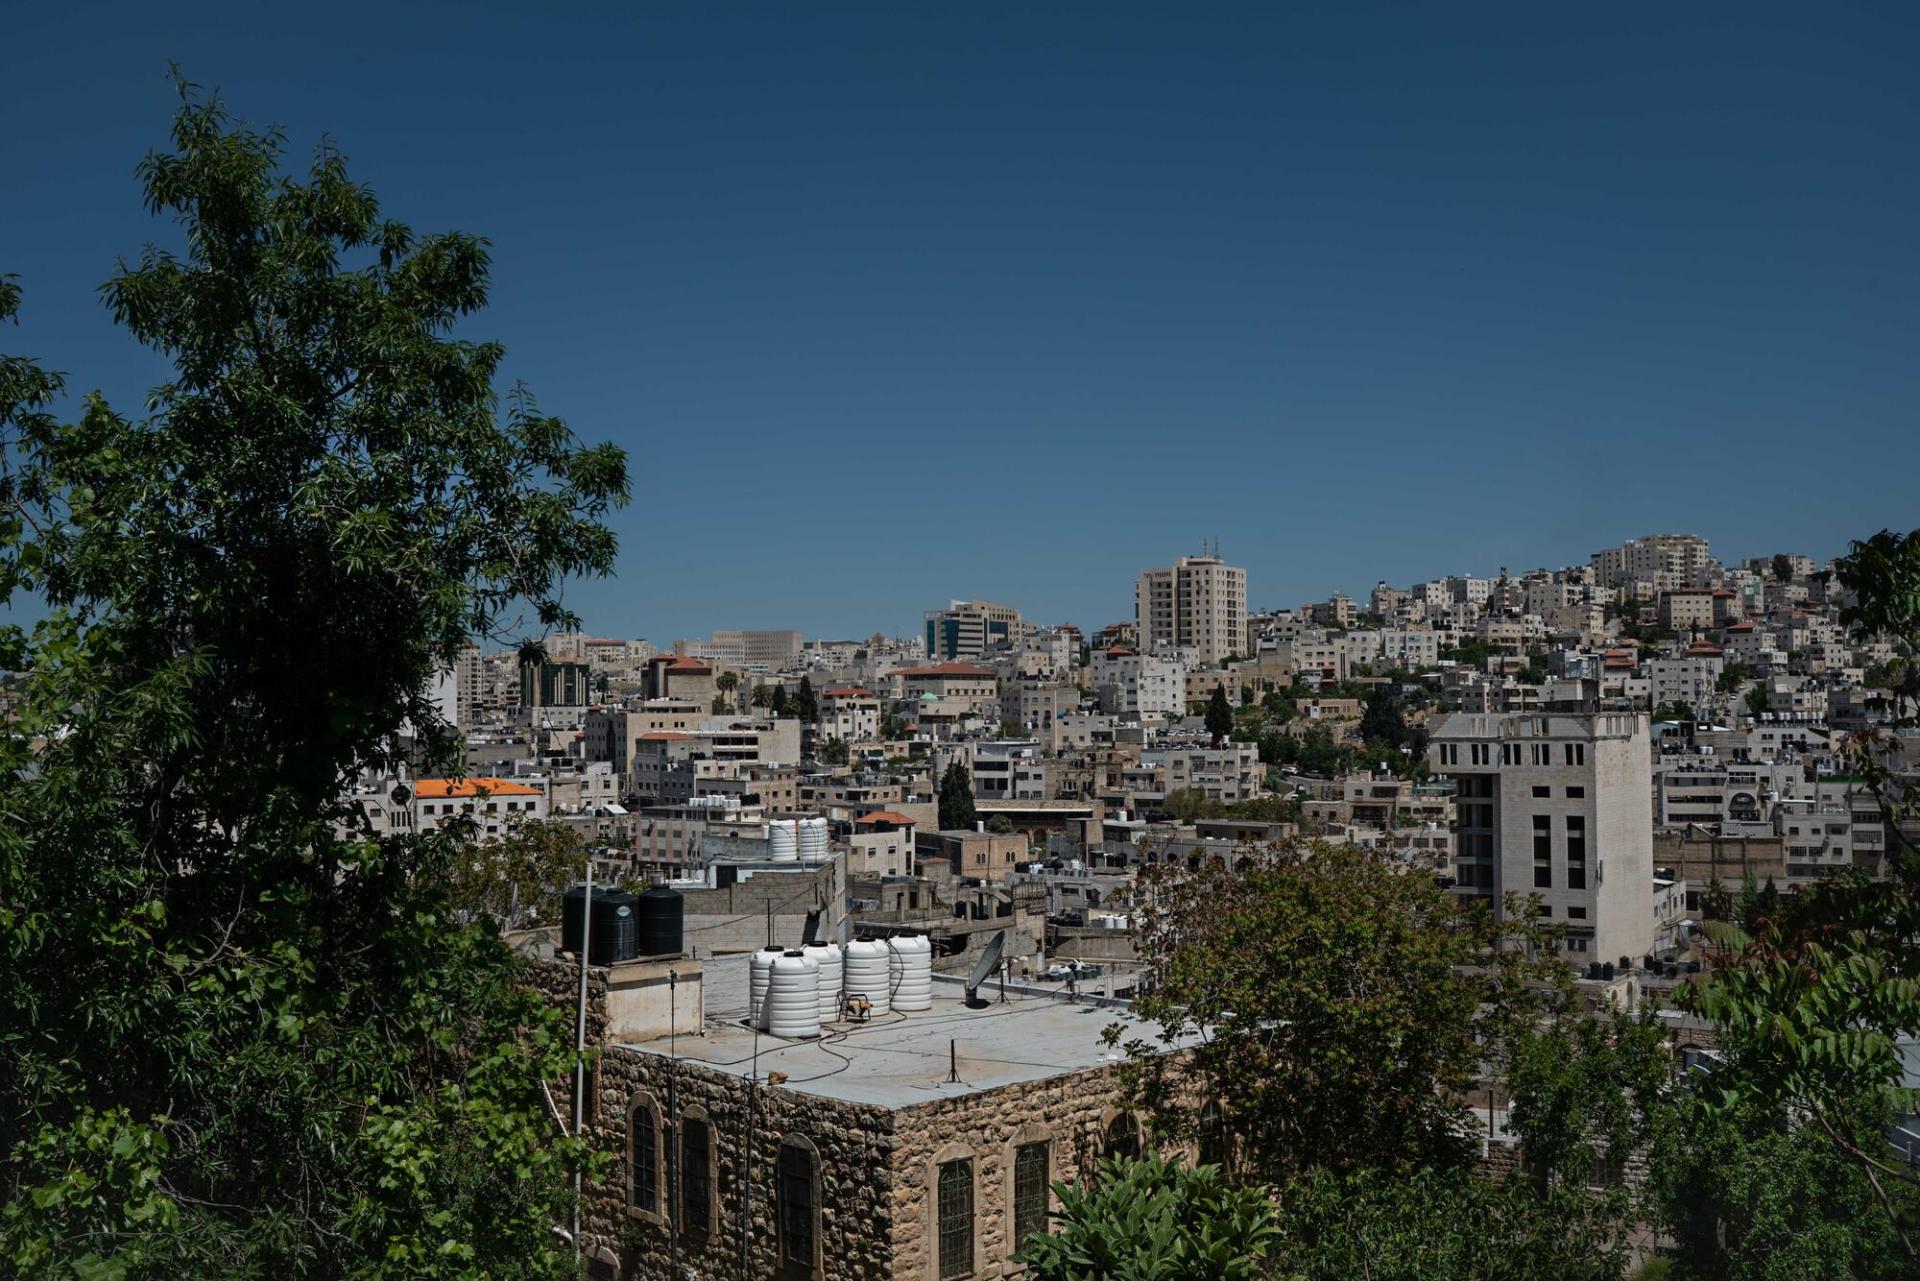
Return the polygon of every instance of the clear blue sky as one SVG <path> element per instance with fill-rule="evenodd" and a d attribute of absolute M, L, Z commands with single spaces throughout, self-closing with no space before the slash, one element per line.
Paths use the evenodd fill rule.
<path fill-rule="evenodd" d="M 1920 6 L 1883 5 L 876 5 L 869 10 L 632 5 L 388 4 L 17 4 L 1 51 L 0 266 L 24 277 L 25 325 L 0 336 L 131 408 L 162 370 L 112 327 L 94 292 L 115 258 L 168 231 L 142 215 L 131 167 L 168 123 L 168 58 L 252 120 L 285 125 L 298 149 L 330 133 L 397 218 L 490 236 L 497 256 L 493 307 L 467 332 L 507 343 L 510 370 L 586 437 L 613 437 L 629 449 L 635 483 L 617 579 L 572 592 L 595 631 L 664 641 L 718 627 L 804 627 L 811 635 L 909 631 L 950 595 L 1006 599 L 1040 620 L 1098 625 L 1130 614 L 1133 574 L 1217 536 L 1263 607 L 1449 572 L 1572 562 L 1619 538 L 1662 528 L 1703 532 L 1723 555 L 1840 551 L 1847 537 L 1920 523 Z"/>

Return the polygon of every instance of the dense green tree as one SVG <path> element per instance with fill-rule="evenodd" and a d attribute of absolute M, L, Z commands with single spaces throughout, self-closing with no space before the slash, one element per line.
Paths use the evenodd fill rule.
<path fill-rule="evenodd" d="M 1206 727 L 1215 747 L 1224 746 L 1234 728 L 1234 717 L 1223 685 L 1216 685 L 1207 703 L 1205 714 Z"/>
<path fill-rule="evenodd" d="M 1771 562 L 1772 577 L 1781 582 L 1790 582 L 1793 578 L 1793 569 L 1792 560 L 1789 555 L 1782 553 L 1773 555 Z"/>
<path fill-rule="evenodd" d="M 977 820 L 970 773 L 965 765 L 956 760 L 947 769 L 941 779 L 938 791 L 938 818 L 940 829 L 949 831 L 974 830 Z"/>
<path fill-rule="evenodd" d="M 1473 1145 L 1460 1103 L 1485 1057 L 1497 1058 L 1538 1007 L 1540 985 L 1552 983 L 1559 966 L 1495 944 L 1531 936 L 1526 908 L 1515 902 L 1505 937 L 1484 910 L 1468 906 L 1393 860 L 1351 846 L 1314 844 L 1277 847 L 1235 857 L 1151 864 L 1141 874 L 1135 911 L 1143 961 L 1134 1013 L 1159 1025 L 1152 1037 L 1130 1041 L 1139 1096 L 1172 1135 L 1190 1123 L 1194 1096 L 1224 1101 L 1246 1151 L 1245 1169 L 1277 1183 L 1308 1169 L 1460 1167 Z M 1175 1065 L 1153 1051 L 1204 1028 L 1206 1035 Z"/>
<path fill-rule="evenodd" d="M 1207 797 L 1203 792 L 1192 789 L 1176 789 L 1166 794 L 1161 803 L 1160 809 L 1169 818 L 1182 823 L 1189 823 L 1197 819 L 1223 817 L 1226 806 L 1220 801 Z"/>
<path fill-rule="evenodd" d="M 135 419 L 92 396 L 74 423 L 50 412 L 60 383 L 19 358 L 0 362 L 0 595 L 37 594 L 46 620 L 0 633 L 0 666 L 29 671 L 0 747 L 0 1156 L 0 1271 L 33 1277 L 550 1276 L 567 1261 L 568 1172 L 584 1149 L 555 1135 L 541 1085 L 572 1070 L 566 1016 L 522 985 L 520 965 L 487 924 L 462 924 L 449 889 L 467 842 L 458 831 L 370 838 L 336 798 L 361 769 L 385 769 L 407 749 L 449 764 L 451 736 L 425 691 L 471 635 L 494 636 L 514 610 L 552 628 L 577 625 L 559 601 L 561 579 L 610 569 L 615 543 L 599 518 L 627 493 L 623 455 L 586 447 L 520 389 L 498 403 L 499 346 L 450 336 L 487 298 L 488 248 L 469 234 L 421 236 L 388 219 L 328 145 L 301 176 L 283 173 L 281 137 L 236 125 L 220 106 L 185 91 L 169 147 L 140 164 L 147 205 L 181 224 L 176 248 L 150 247 L 103 290 L 115 319 L 172 369 Z M 0 289 L 0 315 L 12 316 L 19 296 Z"/>
<path fill-rule="evenodd" d="M 1544 683 L 1549 677 L 1548 656 L 1544 647 L 1536 645 L 1528 648 L 1526 665 L 1518 676 L 1522 683 L 1536 685 Z"/>
<path fill-rule="evenodd" d="M 1396 749 L 1408 743 L 1409 732 L 1401 699 L 1391 685 L 1380 685 L 1372 688 L 1367 695 L 1363 707 L 1360 729 L 1362 738 L 1368 745 L 1380 745 Z"/>
<path fill-rule="evenodd" d="M 820 747 L 819 758 L 822 763 L 830 765 L 846 765 L 849 759 L 849 749 L 847 744 L 839 738 L 831 738 Z"/>
<path fill-rule="evenodd" d="M 792 703 L 793 714 L 806 724 L 817 723 L 819 712 L 818 701 L 809 677 L 803 675 Z"/>
<path fill-rule="evenodd" d="M 1762 684 L 1757 684 L 1747 690 L 1744 701 L 1751 718 L 1756 721 L 1770 709 L 1767 688 Z"/>
<path fill-rule="evenodd" d="M 1283 724 L 1292 719 L 1298 712 L 1291 690 L 1271 689 L 1262 696 L 1261 705 L 1276 724 Z"/>
<path fill-rule="evenodd" d="M 723 671 L 716 677 L 715 686 L 719 694 L 724 698 L 729 709 L 737 706 L 737 693 L 740 683 L 739 673 L 732 671 Z"/>
<path fill-rule="evenodd" d="M 1149 1152 L 1137 1160 L 1114 1159 L 1104 1162 L 1088 1184 L 1056 1183 L 1053 1188 L 1061 1206 L 1048 1233 L 1032 1235 L 1020 1244 L 1019 1258 L 1030 1281 L 1275 1281 L 1274 1256 L 1280 1244 L 1274 1206 L 1261 1189 L 1233 1187 L 1216 1165 L 1190 1169 Z"/>
<path fill-rule="evenodd" d="M 996 813 L 986 821 L 986 831 L 998 835 L 1007 835 L 1012 834 L 1017 830 L 1011 818 L 1004 814 Z"/>
<path fill-rule="evenodd" d="M 1321 1281 L 1620 1281 L 1627 1256 L 1625 1225 L 1611 1216 L 1607 1204 L 1580 1189 L 1558 1188 L 1543 1194 L 1523 1178 L 1496 1182 L 1479 1173 L 1422 1169 L 1407 1174 L 1370 1169 L 1343 1176 L 1319 1170 L 1295 1181 L 1279 1192 L 1281 1242 L 1273 1251 L 1274 1267 Z"/>
<path fill-rule="evenodd" d="M 1851 1281 L 1892 1281 L 1913 1278 L 1916 1269 L 1895 1223 L 1912 1224 L 1920 1214 L 1920 1196 L 1908 1182 L 1883 1177 L 1881 1190 L 1890 1202 L 1884 1206 L 1860 1163 L 1804 1123 L 1779 1110 L 1755 1106 L 1737 1095 L 1730 1107 L 1718 1096 L 1728 1083 L 1708 1078 L 1677 1100 L 1675 1127 L 1656 1150 L 1651 1166 L 1652 1210 L 1672 1241 L 1672 1281 L 1798 1281 L 1802 1278 L 1847 1278 Z"/>

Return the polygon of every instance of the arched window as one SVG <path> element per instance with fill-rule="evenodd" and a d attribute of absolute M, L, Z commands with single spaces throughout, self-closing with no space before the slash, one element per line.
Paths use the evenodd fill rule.
<path fill-rule="evenodd" d="M 938 1276 L 944 1281 L 972 1276 L 974 1272 L 974 1205 L 973 1162 L 970 1157 L 960 1157 L 939 1164 L 937 1174 L 938 1254 Z"/>
<path fill-rule="evenodd" d="M 1209 1099 L 1203 1107 L 1199 1119 L 1199 1164 L 1226 1166 L 1228 1158 L 1228 1137 L 1224 1113 L 1218 1101 Z"/>
<path fill-rule="evenodd" d="M 777 1178 L 779 1215 L 778 1222 L 782 1263 L 788 1272 L 811 1277 L 815 1266 L 818 1231 L 818 1207 L 815 1193 L 816 1159 L 814 1149 L 803 1139 L 788 1137 L 779 1149 Z"/>
<path fill-rule="evenodd" d="M 1049 1144 L 1044 1140 L 1020 1144 L 1015 1151 L 1013 1185 L 1013 1247 L 1016 1251 L 1029 1235 L 1048 1231 L 1048 1214 L 1050 1206 L 1050 1159 Z"/>
<path fill-rule="evenodd" d="M 703 1110 L 696 1108 L 687 1111 L 681 1119 L 679 1188 L 681 1204 L 680 1220 L 683 1232 L 692 1240 L 705 1240 L 710 1236 L 712 1211 L 713 1129 Z"/>
<path fill-rule="evenodd" d="M 631 1209 L 645 1215 L 657 1215 L 660 1211 L 659 1185 L 661 1170 L 660 1160 L 661 1144 L 659 1111 L 652 1094 L 641 1092 L 633 1097 L 628 1109 L 628 1204 Z"/>
<path fill-rule="evenodd" d="M 1103 1155 L 1109 1157 L 1139 1158 L 1140 1150 L 1140 1137 L 1138 1124 L 1132 1113 L 1123 1111 L 1114 1116 L 1108 1124 L 1104 1138 Z"/>

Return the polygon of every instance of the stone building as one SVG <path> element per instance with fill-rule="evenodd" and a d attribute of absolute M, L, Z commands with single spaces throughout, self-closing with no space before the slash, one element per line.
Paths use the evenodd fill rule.
<path fill-rule="evenodd" d="M 590 1089 L 591 1138 L 618 1158 L 608 1179 L 588 1189 L 581 1236 L 592 1277 L 803 1280 L 810 1281 L 956 1280 L 1010 1275 L 1017 1239 L 1046 1227 L 1052 1181 L 1081 1178 L 1110 1150 L 1139 1150 L 1144 1130 L 1121 1102 L 1116 1052 L 1104 1045 L 1101 1031 L 1122 1013 L 1094 997 L 1069 998 L 1052 985 L 993 987 L 969 1003 L 962 980 L 936 975 L 931 1010 L 830 1025 L 819 1040 L 785 1041 L 747 1027 L 747 957 L 723 957 L 703 962 L 704 1011 L 687 1012 L 677 1035 L 629 1041 L 599 1007 L 606 984 L 596 980 L 590 1025 L 604 1042 Z"/>

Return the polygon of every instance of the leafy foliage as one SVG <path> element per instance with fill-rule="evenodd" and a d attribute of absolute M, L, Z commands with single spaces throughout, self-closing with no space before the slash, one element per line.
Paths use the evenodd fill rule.
<path fill-rule="evenodd" d="M 1776 1110 L 1743 1105 L 1715 1106 L 1728 1083 L 1707 1078 L 1692 1095 L 1680 1098 L 1676 1126 L 1660 1145 L 1651 1169 L 1658 1218 L 1674 1243 L 1670 1276 L 1676 1281 L 1794 1281 L 1812 1276 L 1884 1281 L 1914 1276 L 1913 1264 L 1890 1216 L 1858 1163 L 1842 1149 Z M 1892 1181 L 1885 1186 L 1899 1221 L 1911 1222 L 1920 1210 L 1912 1187 Z"/>
<path fill-rule="evenodd" d="M 621 451 L 582 445 L 519 388 L 498 405 L 499 346 L 452 338 L 451 327 L 487 299 L 486 243 L 468 234 L 421 236 L 388 219 L 328 145 L 301 178 L 282 173 L 283 139 L 237 125 L 218 104 L 185 88 L 170 147 L 140 165 L 148 207 L 179 221 L 183 249 L 150 248 L 104 286 L 114 317 L 173 366 L 137 421 L 91 397 L 76 424 L 48 411 L 59 382 L 17 357 L 0 362 L 0 592 L 37 592 L 50 614 L 30 632 L 6 631 L 6 662 L 30 671 L 0 757 L 0 1153 L 0 1254 L 17 1273 L 51 1276 L 548 1276 L 561 1266 L 568 1174 L 586 1155 L 545 1118 L 542 1085 L 572 1068 L 564 1015 L 522 985 L 519 964 L 487 926 L 462 924 L 450 892 L 464 840 L 457 831 L 371 840 L 335 799 L 356 773 L 396 761 L 409 727 L 429 762 L 446 763 L 451 737 L 424 691 L 472 634 L 493 635 L 522 608 L 541 626 L 572 626 L 560 583 L 611 567 L 615 542 L 599 519 L 627 494 Z"/>
<path fill-rule="evenodd" d="M 1484 1176 L 1427 1169 L 1405 1174 L 1366 1171 L 1342 1178 L 1322 1170 L 1292 1183 L 1281 1195 L 1283 1244 L 1276 1252 L 1276 1267 L 1295 1270 L 1309 1281 L 1346 1281 L 1363 1276 L 1378 1281 L 1619 1281 L 1626 1257 L 1623 1228 L 1602 1204 L 1576 1190 L 1558 1189 L 1541 1195 L 1525 1180 L 1492 1181 Z"/>
<path fill-rule="evenodd" d="M 1274 1207 L 1261 1190 L 1231 1186 L 1216 1165 L 1191 1169 L 1148 1152 L 1136 1161 L 1114 1158 L 1104 1162 L 1089 1185 L 1054 1184 L 1061 1205 L 1051 1234 L 1035 1234 L 1023 1242 L 1019 1256 L 1031 1281 L 1266 1281 L 1275 1276 L 1272 1260 L 1279 1236 Z"/>
<path fill-rule="evenodd" d="M 561 895 L 566 887 L 580 879 L 587 853 L 586 843 L 575 829 L 557 821 L 511 818 L 498 838 L 475 842 L 452 857 L 448 873 L 449 905 L 465 919 L 494 921 L 500 929 L 519 929 L 559 922 Z"/>
<path fill-rule="evenodd" d="M 1134 1013 L 1159 1025 L 1162 1045 L 1196 1035 L 1200 1042 L 1178 1061 L 1154 1053 L 1154 1043 L 1135 1040 L 1136 1086 L 1171 1134 L 1191 1126 L 1193 1098 L 1217 1099 L 1229 1108 L 1234 1131 L 1243 1136 L 1251 1172 L 1277 1184 L 1302 1171 L 1458 1167 L 1473 1146 L 1460 1099 L 1474 1082 L 1484 1054 L 1498 1056 L 1539 1007 L 1538 985 L 1554 981 L 1560 967 L 1495 944 L 1508 937 L 1489 918 L 1384 857 L 1346 845 L 1313 844 L 1251 851 L 1233 861 L 1163 862 L 1142 871 L 1135 910 L 1144 962 Z M 1509 935 L 1528 931 L 1525 905 L 1513 903 Z"/>

